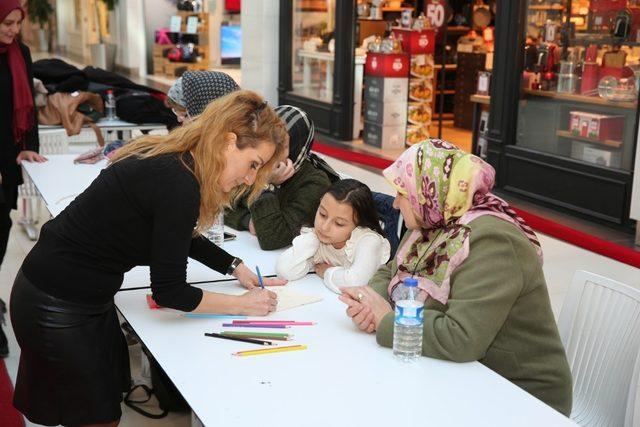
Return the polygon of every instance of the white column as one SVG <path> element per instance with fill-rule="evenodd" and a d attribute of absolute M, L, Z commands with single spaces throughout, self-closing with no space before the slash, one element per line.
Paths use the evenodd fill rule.
<path fill-rule="evenodd" d="M 260 93 L 272 105 L 278 105 L 278 94 L 277 90 L 278 82 L 279 6 L 279 0 L 243 0 L 241 14 L 242 40 L 242 87 Z"/>

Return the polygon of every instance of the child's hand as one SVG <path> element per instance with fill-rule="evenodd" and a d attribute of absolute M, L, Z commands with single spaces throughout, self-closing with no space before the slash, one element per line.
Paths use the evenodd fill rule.
<path fill-rule="evenodd" d="M 333 266 L 332 265 L 327 263 L 319 263 L 314 266 L 315 272 L 320 278 L 324 278 L 325 271 L 329 268 Z"/>
<path fill-rule="evenodd" d="M 276 165 L 269 179 L 269 182 L 274 185 L 280 185 L 286 181 L 294 175 L 295 171 L 291 159 L 286 159 L 286 161 L 280 162 Z"/>

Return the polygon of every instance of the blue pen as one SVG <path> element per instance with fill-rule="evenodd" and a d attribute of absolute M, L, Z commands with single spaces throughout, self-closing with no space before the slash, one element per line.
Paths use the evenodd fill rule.
<path fill-rule="evenodd" d="M 264 285 L 262 276 L 260 272 L 260 270 L 258 266 L 256 266 L 256 270 L 259 281 L 260 288 L 261 287 L 264 291 Z"/>

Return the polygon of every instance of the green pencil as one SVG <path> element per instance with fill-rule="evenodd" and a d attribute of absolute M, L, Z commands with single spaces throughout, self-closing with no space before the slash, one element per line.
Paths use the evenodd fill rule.
<path fill-rule="evenodd" d="M 254 338 L 287 341 L 292 339 L 293 335 L 288 334 L 284 333 L 270 333 L 252 332 L 230 331 L 224 331 L 219 334 L 230 336 Z"/>

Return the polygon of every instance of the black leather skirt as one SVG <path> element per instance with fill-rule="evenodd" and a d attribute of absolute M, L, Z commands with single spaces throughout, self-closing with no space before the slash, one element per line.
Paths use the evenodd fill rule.
<path fill-rule="evenodd" d="M 12 324 L 21 352 L 13 405 L 31 421 L 38 424 L 74 426 L 88 424 L 113 422 L 121 417 L 120 403 L 124 392 L 130 388 L 129 356 L 126 341 L 120 327 L 113 302 L 102 305 L 87 305 L 61 300 L 39 290 L 19 271 L 11 293 L 10 310 Z"/>

